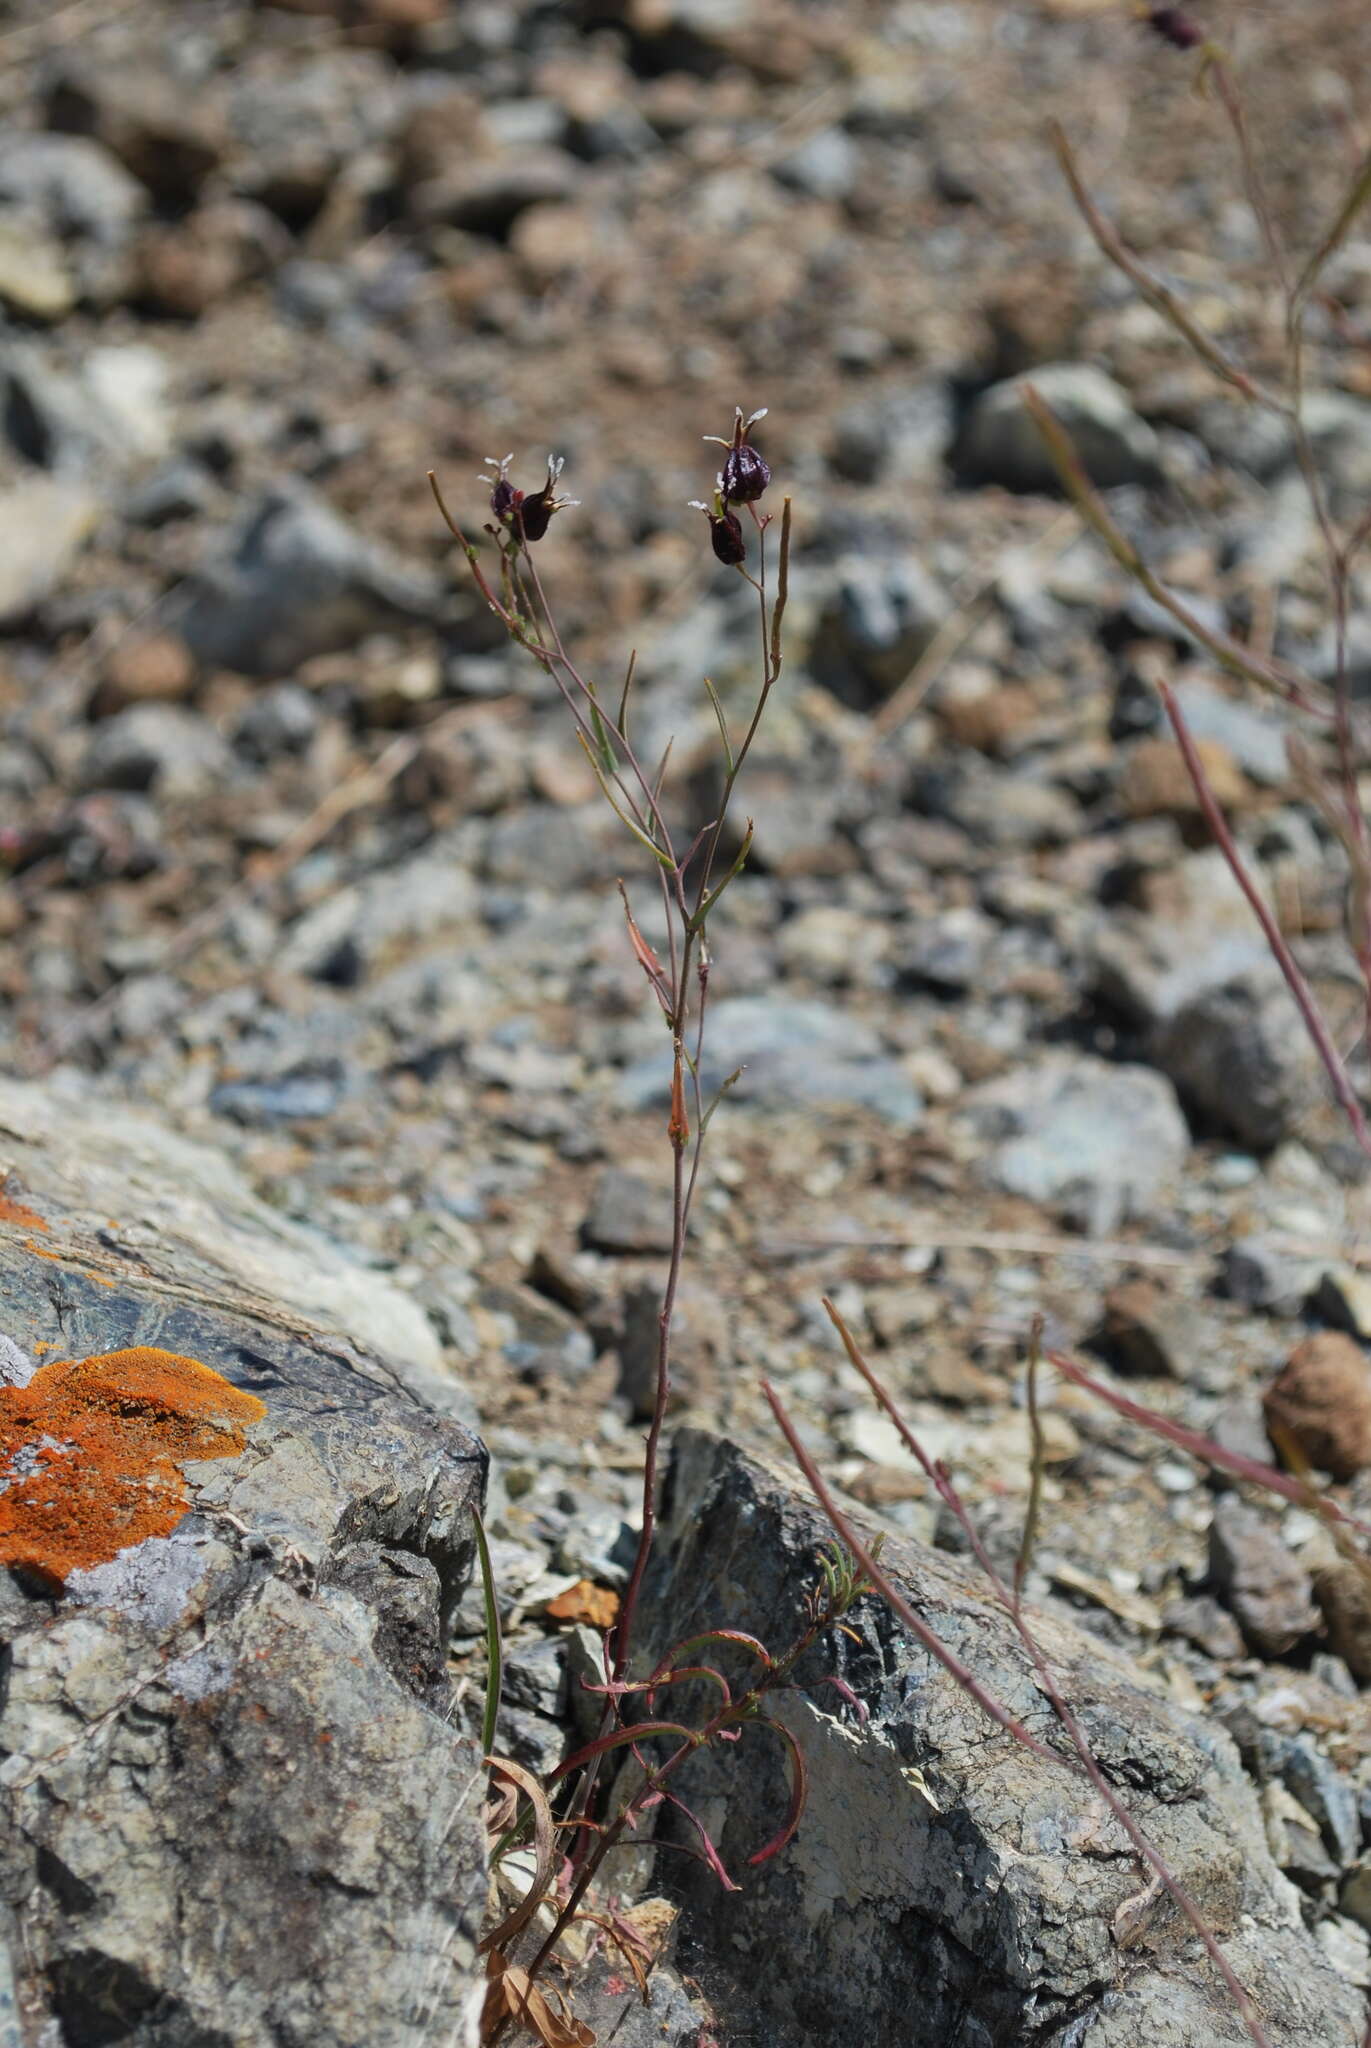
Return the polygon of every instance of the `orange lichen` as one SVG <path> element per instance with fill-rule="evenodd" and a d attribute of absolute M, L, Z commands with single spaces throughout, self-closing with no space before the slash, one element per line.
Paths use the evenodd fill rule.
<path fill-rule="evenodd" d="M 0 1222 L 7 1223 L 30 1229 L 49 1230 L 49 1225 L 38 1213 L 0 1193 Z"/>
<path fill-rule="evenodd" d="M 172 1532 L 187 1511 L 190 1497 L 180 1466 L 187 1460 L 236 1456 L 243 1451 L 245 1426 L 265 1416 L 265 1405 L 198 1361 L 149 1347 L 41 1365 L 25 1387 L 0 1388 L 0 1563 L 18 1569 L 51 1590 L 60 1591 L 71 1571 L 105 1562 L 133 1543 Z"/>

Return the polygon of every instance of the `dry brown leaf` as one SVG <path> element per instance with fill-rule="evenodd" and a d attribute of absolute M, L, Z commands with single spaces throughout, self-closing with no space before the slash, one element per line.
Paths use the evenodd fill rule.
<path fill-rule="evenodd" d="M 556 2008 L 524 1970 L 510 1963 L 499 1950 L 492 1950 L 489 1959 L 489 1975 L 481 2022 L 481 2041 L 489 2043 L 497 2028 L 508 2017 L 533 2029 L 545 2048 L 595 2048 L 596 2037 L 591 2027 L 576 2019 L 559 1993 Z"/>
<path fill-rule="evenodd" d="M 577 1584 L 548 1602 L 545 1612 L 553 1620 L 585 1625 L 603 1631 L 611 1627 L 617 1619 L 620 1606 L 620 1596 L 612 1590 L 582 1578 Z"/>
<path fill-rule="evenodd" d="M 555 1832 L 547 1797 L 538 1780 L 523 1767 L 506 1758 L 492 1755 L 483 1760 L 492 1771 L 517 1787 L 529 1800 L 533 1810 L 536 1865 L 532 1882 L 526 1895 L 512 1913 L 482 1941 L 481 1946 L 498 1955 L 500 1943 L 510 1940 L 530 1919 L 552 1882 L 556 1866 Z"/>
<path fill-rule="evenodd" d="M 488 1834 L 496 1838 L 502 1837 L 513 1825 L 517 1816 L 518 1793 L 513 1783 L 507 1783 L 494 1790 L 483 1808 L 483 1823 Z"/>

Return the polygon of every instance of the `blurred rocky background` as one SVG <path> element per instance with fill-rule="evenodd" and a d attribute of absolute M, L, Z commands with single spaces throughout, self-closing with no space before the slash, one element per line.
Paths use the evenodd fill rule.
<path fill-rule="evenodd" d="M 678 1350 L 680 1411 L 761 1444 L 757 1373 L 774 1377 L 837 1478 L 915 1537 L 959 1541 L 843 1372 L 819 1294 L 834 1291 L 925 1435 L 1012 1545 L 1027 1482 L 1021 1360 L 1031 1317 L 1191 1425 L 1267 1457 L 1265 1395 L 1352 1499 L 1371 1505 L 1371 1302 L 1364 1179 L 1254 924 L 1206 834 L 1153 685 L 1173 681 L 1239 839 L 1345 1043 L 1355 1045 L 1363 1000 L 1344 935 L 1343 856 L 1290 768 L 1286 710 L 1226 681 L 1079 529 L 1024 422 L 1015 380 L 1030 372 L 1071 428 L 1118 518 L 1200 614 L 1327 677 L 1333 650 L 1318 538 L 1289 442 L 1231 401 L 1100 257 L 1073 213 L 1046 136 L 1062 120 L 1101 204 L 1226 348 L 1275 376 L 1282 321 L 1227 129 L 1187 58 L 1147 32 L 1126 0 L 289 0 L 14 0 L 0 24 L 0 1057 L 60 1102 L 140 1104 L 231 1158 L 261 1198 L 409 1296 L 495 1453 L 494 1546 L 510 1607 L 532 1616 L 571 1582 L 623 1583 L 665 1234 L 662 1044 L 613 883 L 624 872 L 650 937 L 651 897 L 538 668 L 506 646 L 434 512 L 425 471 L 479 531 L 484 458 L 509 451 L 526 487 L 555 450 L 577 499 L 539 550 L 564 635 L 612 690 L 635 648 L 644 750 L 676 734 L 670 799 L 686 829 L 710 817 L 717 758 L 703 675 L 740 711 L 756 683 L 751 593 L 713 560 L 698 513 L 734 404 L 771 409 L 756 437 L 796 507 L 788 667 L 740 799 L 757 843 L 716 929 L 712 1057 L 747 1072 L 710 1136 Z M 1154 1439 L 1065 1390 L 1047 1414 L 1051 1478 L 1034 1589 L 1125 1650 L 1153 1686 L 1228 1726 L 1264 1795 L 1271 1847 L 1335 1967 L 1370 1979 L 1371 1639 L 1309 1513 L 1243 1505 Z M 1277 218 L 1299 251 L 1318 239 L 1367 140 L 1371 21 L 1353 0 L 1193 2 L 1241 75 Z M 1309 426 L 1341 514 L 1371 505 L 1371 221 L 1331 264 L 1310 317 Z M 535 1643 L 507 1742 L 530 1764 L 559 1754 L 562 1639 Z M 1371 577 L 1363 570 L 1350 627 L 1354 690 L 1371 690 Z"/>

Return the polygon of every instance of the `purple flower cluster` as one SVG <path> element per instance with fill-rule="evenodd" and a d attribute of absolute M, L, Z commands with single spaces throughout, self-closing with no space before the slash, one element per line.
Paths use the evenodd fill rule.
<path fill-rule="evenodd" d="M 511 454 L 501 458 L 485 458 L 494 474 L 482 476 L 482 480 L 491 486 L 490 505 L 495 521 L 516 540 L 531 542 L 544 538 L 554 514 L 580 502 L 558 495 L 557 487 L 564 465 L 564 458 L 548 456 L 546 482 L 536 493 L 526 493 L 516 488 L 509 479 L 508 470 L 513 458 Z"/>
<path fill-rule="evenodd" d="M 706 441 L 725 447 L 727 453 L 710 502 L 691 501 L 692 508 L 704 511 L 709 522 L 711 545 L 716 558 L 727 566 L 741 566 L 746 560 L 746 545 L 741 521 L 733 507 L 741 504 L 752 505 L 761 497 L 771 481 L 771 471 L 765 459 L 747 438 L 755 424 L 767 415 L 764 407 L 745 419 L 741 406 L 736 408 L 732 438 L 705 436 Z"/>

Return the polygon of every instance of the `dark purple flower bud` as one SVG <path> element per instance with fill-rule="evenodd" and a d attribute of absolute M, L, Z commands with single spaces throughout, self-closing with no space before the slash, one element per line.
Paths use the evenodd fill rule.
<path fill-rule="evenodd" d="M 745 441 L 730 449 L 722 469 L 724 496 L 731 503 L 750 503 L 761 497 L 770 481 L 769 465 L 757 450 Z"/>
<path fill-rule="evenodd" d="M 736 407 L 732 439 L 709 436 L 704 438 L 728 449 L 719 480 L 719 487 L 726 503 L 752 503 L 761 497 L 771 479 L 770 467 L 760 453 L 744 438 L 753 426 L 766 415 L 766 407 L 745 419 L 741 407 Z"/>
<path fill-rule="evenodd" d="M 563 459 L 549 457 L 546 482 L 538 492 L 526 494 L 512 485 L 507 474 L 512 455 L 501 459 L 487 458 L 495 474 L 482 478 L 492 486 L 490 502 L 494 518 L 520 541 L 531 542 L 543 538 L 555 513 L 580 502 L 559 496 L 556 489 L 564 464 Z"/>
<path fill-rule="evenodd" d="M 740 519 L 724 504 L 721 478 L 711 505 L 700 501 L 690 501 L 693 509 L 704 511 L 709 522 L 711 546 L 715 557 L 726 566 L 741 566 L 746 558 L 746 546 Z"/>
<path fill-rule="evenodd" d="M 508 524 L 521 495 L 511 483 L 507 474 L 509 465 L 513 458 L 511 453 L 503 458 L 485 458 L 495 474 L 481 478 L 491 485 L 490 505 L 493 516 L 502 525 Z"/>
<path fill-rule="evenodd" d="M 556 487 L 564 466 L 564 458 L 549 456 L 546 482 L 537 493 L 522 496 L 517 508 L 519 526 L 525 541 L 530 542 L 540 539 L 546 534 L 553 514 L 580 502 L 558 496 Z"/>
<path fill-rule="evenodd" d="M 549 491 L 545 487 L 537 493 L 521 497 L 518 507 L 518 523 L 524 539 L 529 542 L 539 540 L 546 534 L 555 508 Z"/>
<path fill-rule="evenodd" d="M 1174 5 L 1150 6 L 1145 17 L 1145 24 L 1174 48 L 1184 51 L 1198 47 L 1204 40 L 1204 33 L 1201 27 Z"/>
<path fill-rule="evenodd" d="M 710 515 L 711 543 L 714 555 L 723 565 L 739 566 L 746 560 L 746 548 L 741 523 L 735 513 L 725 510 L 720 516 Z"/>

